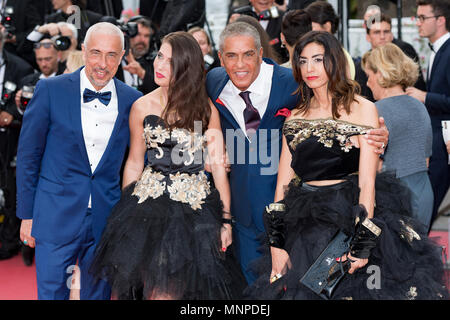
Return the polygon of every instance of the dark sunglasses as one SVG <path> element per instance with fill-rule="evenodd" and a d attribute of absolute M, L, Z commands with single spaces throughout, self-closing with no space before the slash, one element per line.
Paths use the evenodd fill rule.
<path fill-rule="evenodd" d="M 50 47 L 54 47 L 54 44 L 50 42 L 46 42 L 42 43 L 40 42 L 38 42 L 33 44 L 34 49 L 38 49 L 42 47 L 46 48 L 47 49 L 52 48 Z"/>

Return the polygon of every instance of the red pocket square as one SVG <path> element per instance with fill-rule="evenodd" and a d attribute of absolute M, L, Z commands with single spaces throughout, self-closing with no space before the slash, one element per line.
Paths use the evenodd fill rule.
<path fill-rule="evenodd" d="M 278 111 L 275 116 L 282 116 L 286 117 L 290 116 L 291 112 L 288 108 L 283 108 L 279 110 Z"/>

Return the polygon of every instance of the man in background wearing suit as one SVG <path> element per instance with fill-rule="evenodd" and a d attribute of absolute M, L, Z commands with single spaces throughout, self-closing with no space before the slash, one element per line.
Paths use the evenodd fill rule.
<path fill-rule="evenodd" d="M 432 50 L 430 61 L 427 72 L 427 91 L 422 91 L 412 87 L 406 89 L 407 94 L 418 99 L 427 107 L 431 120 L 433 132 L 433 137 L 432 154 L 429 165 L 429 172 L 434 194 L 434 203 L 433 214 L 431 224 L 437 215 L 439 207 L 450 185 L 450 166 L 448 162 L 448 155 L 443 138 L 442 125 L 442 121 L 450 120 L 450 7 L 448 0 L 420 0 L 416 2 L 418 6 L 417 13 L 418 18 L 416 22 L 419 30 L 419 35 L 429 39 Z"/>
<path fill-rule="evenodd" d="M 110 299 L 110 288 L 104 280 L 96 282 L 88 272 L 95 248 L 100 238 L 111 210 L 120 197 L 120 169 L 129 138 L 128 116 L 131 106 L 142 94 L 113 77 L 124 54 L 124 40 L 122 31 L 111 23 L 97 23 L 88 30 L 82 49 L 86 66 L 72 73 L 40 80 L 37 84 L 33 97 L 26 109 L 20 136 L 17 160 L 17 215 L 22 221 L 20 237 L 24 244 L 35 248 L 38 299 L 68 299 L 70 290 L 70 276 L 77 262 L 81 277 L 80 299 Z"/>
<path fill-rule="evenodd" d="M 20 224 L 20 220 L 16 218 L 16 194 L 15 171 L 15 160 L 22 116 L 15 104 L 15 95 L 19 87 L 20 81 L 26 76 L 33 73 L 33 69 L 26 61 L 3 48 L 6 35 L 6 31 L 4 27 L 0 25 L 0 133 L 0 188 L 5 194 L 5 206 L 3 211 L 4 219 L 0 226 L 0 260 L 10 258 L 18 253 L 20 248 L 19 232 Z"/>

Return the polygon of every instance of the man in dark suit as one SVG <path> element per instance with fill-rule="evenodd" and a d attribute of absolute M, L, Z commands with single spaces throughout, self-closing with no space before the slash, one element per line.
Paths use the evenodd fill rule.
<path fill-rule="evenodd" d="M 110 299 L 110 287 L 103 281 L 95 281 L 88 271 L 93 257 L 95 248 L 100 238 L 111 210 L 120 197 L 120 169 L 129 138 L 128 118 L 131 105 L 142 95 L 138 91 L 113 78 L 124 52 L 123 32 L 117 27 L 107 22 L 94 25 L 88 30 L 82 49 L 86 66 L 75 72 L 47 79 L 43 79 L 38 82 L 32 99 L 26 109 L 20 135 L 17 162 L 17 215 L 22 221 L 20 236 L 23 243 L 36 248 L 36 268 L 39 299 L 69 299 L 68 279 L 75 265 L 79 268 L 81 277 L 80 299 Z"/>
<path fill-rule="evenodd" d="M 20 128 L 20 123 L 22 116 L 15 104 L 15 94 L 23 77 L 33 73 L 33 69 L 26 61 L 2 48 L 3 47 L 5 32 L 4 28 L 0 26 L 0 77 L 1 89 L 0 120 L 0 188 L 5 194 L 5 202 L 4 218 L 3 222 L 0 226 L 0 259 L 7 259 L 17 254 L 20 248 L 19 233 L 20 221 L 16 217 L 16 207 L 15 158 Z"/>
<path fill-rule="evenodd" d="M 255 280 L 255 276 L 249 268 L 249 263 L 260 255 L 258 249 L 261 245 L 257 237 L 264 231 L 263 214 L 264 207 L 275 200 L 274 199 L 282 137 L 281 129 L 287 113 L 297 105 L 299 97 L 293 94 L 298 86 L 293 77 L 292 70 L 281 67 L 269 59 L 263 59 L 260 38 L 257 30 L 252 26 L 242 21 L 228 24 L 220 36 L 219 55 L 222 66 L 208 72 L 206 82 L 208 94 L 220 114 L 222 128 L 231 167 L 230 177 L 231 201 L 231 214 L 235 217 L 234 240 L 243 273 L 250 284 Z M 371 135 L 371 140 L 387 142 L 386 130 L 373 130 L 382 135 L 381 139 Z M 374 143 L 379 148 L 383 143 Z"/>
<path fill-rule="evenodd" d="M 123 58 L 122 62 L 118 69 L 116 76 L 118 79 L 146 94 L 152 91 L 158 87 L 154 81 L 154 73 L 153 64 L 154 58 L 150 50 L 152 34 L 156 31 L 152 29 L 150 21 L 143 17 L 135 21 L 138 27 L 138 32 L 136 36 L 132 37 L 129 41 L 130 47 L 129 54 Z"/>
<path fill-rule="evenodd" d="M 378 11 L 371 15 L 365 15 L 366 40 L 370 43 L 372 49 L 383 45 L 387 43 L 393 43 L 399 47 L 404 53 L 415 61 L 418 65 L 419 71 L 419 75 L 418 79 L 414 85 L 417 89 L 426 90 L 426 84 L 421 69 L 418 55 L 413 47 L 408 43 L 398 39 L 395 39 L 392 33 L 392 27 L 391 18 L 387 15 Z M 355 66 L 356 75 L 355 80 L 361 85 L 361 95 L 372 101 L 375 101 L 371 90 L 367 85 L 367 81 L 368 79 L 366 73 L 362 70 L 361 61 L 359 61 Z"/>
<path fill-rule="evenodd" d="M 4 48 L 14 54 L 19 56 L 28 61 L 33 60 L 32 52 L 22 52 L 18 49 L 25 40 L 26 36 L 32 31 L 35 26 L 41 24 L 43 20 L 35 6 L 35 1 L 29 0 L 3 0 L 4 7 L 3 13 L 4 17 L 1 22 L 5 25 L 10 24 L 13 29 L 14 30 L 6 35 Z M 9 15 L 11 19 L 9 23 L 6 20 L 6 12 L 12 9 L 13 14 Z"/>
<path fill-rule="evenodd" d="M 94 1 L 90 0 L 92 1 L 87 1 L 86 8 L 86 9 L 100 14 L 103 16 L 112 16 L 116 18 L 116 19 L 120 19 L 122 11 L 123 11 L 123 5 L 122 0 L 98 0 Z"/>
<path fill-rule="evenodd" d="M 418 99 L 425 104 L 430 115 L 433 132 L 433 137 L 432 154 L 429 165 L 429 172 L 434 194 L 434 202 L 432 222 L 436 218 L 439 207 L 450 185 L 450 168 L 448 155 L 443 138 L 442 126 L 442 121 L 450 121 L 450 115 L 450 7 L 447 0 L 421 0 L 416 2 L 418 6 L 417 13 L 418 18 L 416 24 L 419 30 L 419 35 L 429 39 L 432 50 L 427 75 L 427 90 L 423 91 L 412 87 L 406 89 L 407 94 Z"/>
<path fill-rule="evenodd" d="M 159 31 L 160 39 L 171 32 L 180 31 L 186 31 L 194 26 L 203 27 L 206 17 L 205 0 L 191 0 L 187 1 L 183 0 L 168 0 L 164 10 Z"/>

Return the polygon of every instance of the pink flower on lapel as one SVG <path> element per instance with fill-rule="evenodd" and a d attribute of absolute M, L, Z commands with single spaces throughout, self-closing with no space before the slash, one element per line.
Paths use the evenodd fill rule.
<path fill-rule="evenodd" d="M 278 111 L 275 116 L 275 117 L 278 116 L 282 116 L 286 117 L 290 116 L 291 112 L 288 108 L 283 108 L 279 110 Z"/>

